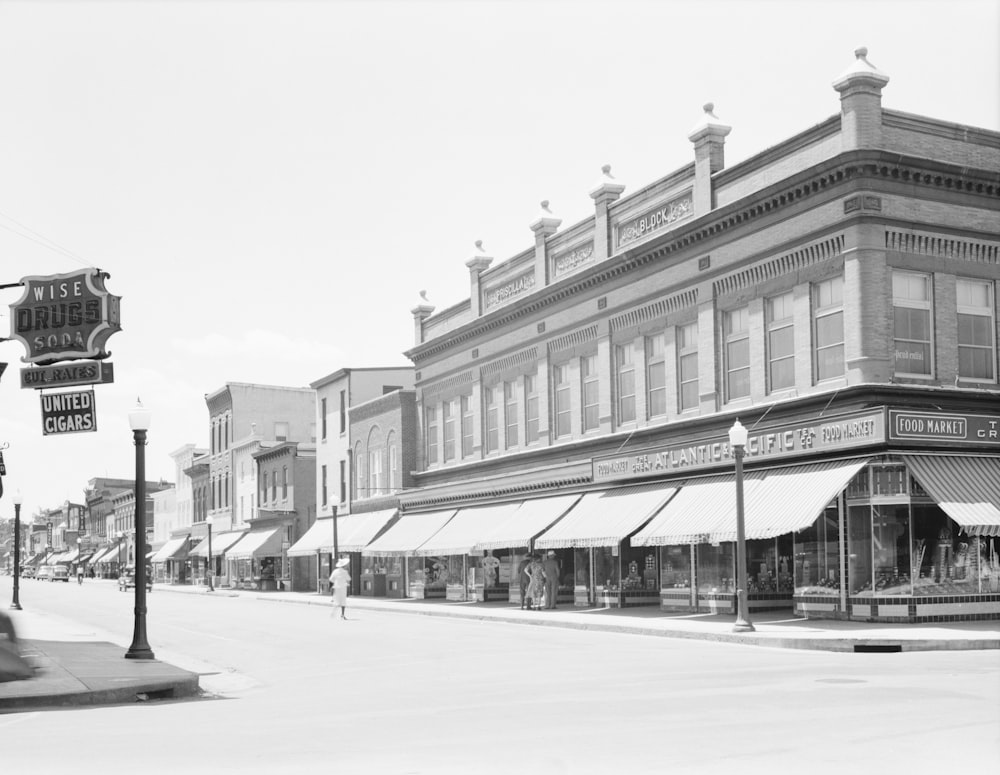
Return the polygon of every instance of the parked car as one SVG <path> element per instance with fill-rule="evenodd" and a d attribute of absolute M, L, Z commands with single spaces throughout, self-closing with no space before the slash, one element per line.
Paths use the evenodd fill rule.
<path fill-rule="evenodd" d="M 53 566 L 47 565 L 40 565 L 37 569 L 35 576 L 36 579 L 41 580 L 50 580 L 52 575 L 52 570 Z"/>
<path fill-rule="evenodd" d="M 34 578 L 37 570 L 35 566 L 27 566 L 21 568 L 21 578 Z"/>
<path fill-rule="evenodd" d="M 69 579 L 69 574 L 68 567 L 64 565 L 51 566 L 51 573 L 49 577 L 49 581 L 63 581 L 68 583 Z"/>
<path fill-rule="evenodd" d="M 135 568 L 129 567 L 123 570 L 118 579 L 118 586 L 120 591 L 126 591 L 135 587 L 136 583 L 135 578 Z M 146 590 L 152 592 L 152 575 L 151 570 L 147 569 L 146 580 Z"/>

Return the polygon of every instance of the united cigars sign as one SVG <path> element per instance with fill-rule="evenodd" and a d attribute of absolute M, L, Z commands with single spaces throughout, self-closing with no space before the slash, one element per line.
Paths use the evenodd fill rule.
<path fill-rule="evenodd" d="M 813 452 L 830 452 L 881 443 L 886 441 L 886 421 L 883 409 L 826 418 L 814 422 L 779 425 L 759 430 L 750 430 L 746 451 L 748 459 L 780 459 Z M 660 476 L 714 467 L 729 463 L 734 459 L 727 435 L 710 437 L 688 444 L 666 445 L 627 455 L 619 455 L 593 459 L 593 481 L 597 482 Z"/>
<path fill-rule="evenodd" d="M 41 403 L 43 435 L 62 434 L 93 431 L 97 431 L 96 410 L 93 390 L 44 394 L 40 395 Z"/>
<path fill-rule="evenodd" d="M 109 337 L 120 330 L 120 298 L 109 293 L 104 284 L 107 274 L 98 270 L 88 269 L 83 271 L 50 276 L 32 276 L 21 278 L 26 292 L 19 301 L 11 305 L 11 338 L 21 341 L 28 353 L 22 362 L 44 365 L 66 360 L 93 358 L 102 359 L 108 356 L 105 346 Z"/>

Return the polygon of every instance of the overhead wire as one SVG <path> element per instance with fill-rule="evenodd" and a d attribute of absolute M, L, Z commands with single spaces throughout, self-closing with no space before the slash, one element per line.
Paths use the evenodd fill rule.
<path fill-rule="evenodd" d="M 19 231 L 0 222 L 0 227 L 23 238 L 78 262 L 87 268 L 95 265 L 70 250 L 19 222 L 0 210 L 0 218 L 5 219 L 25 232 Z"/>

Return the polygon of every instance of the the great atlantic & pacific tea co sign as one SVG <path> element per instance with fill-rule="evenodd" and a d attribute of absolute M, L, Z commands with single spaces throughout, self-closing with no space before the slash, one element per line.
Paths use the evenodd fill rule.
<path fill-rule="evenodd" d="M 28 353 L 21 361 L 33 364 L 48 364 L 77 359 L 102 359 L 108 356 L 105 346 L 109 337 L 120 330 L 120 298 L 109 293 L 103 284 L 108 274 L 94 269 L 87 269 L 82 271 L 50 276 L 32 276 L 21 278 L 26 292 L 19 301 L 11 305 L 11 337 L 23 343 Z"/>
<path fill-rule="evenodd" d="M 883 443 L 886 439 L 885 410 L 870 411 L 820 418 L 815 421 L 772 426 L 761 429 L 750 429 L 746 449 L 747 459 L 781 459 L 809 453 L 830 452 Z M 592 475 L 595 482 L 662 476 L 732 464 L 734 457 L 727 435 L 706 438 L 686 444 L 667 445 L 629 454 L 594 459 Z"/>

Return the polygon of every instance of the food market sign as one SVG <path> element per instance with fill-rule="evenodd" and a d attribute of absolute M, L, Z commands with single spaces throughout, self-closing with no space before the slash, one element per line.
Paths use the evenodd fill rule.
<path fill-rule="evenodd" d="M 41 402 L 43 435 L 63 434 L 92 431 L 97 431 L 96 410 L 93 390 L 44 394 L 40 396 Z"/>
<path fill-rule="evenodd" d="M 879 410 L 825 417 L 813 422 L 786 424 L 750 430 L 745 451 L 748 459 L 783 459 L 808 453 L 831 452 L 884 443 L 886 439 L 885 411 Z M 734 456 L 726 434 L 688 443 L 658 447 L 637 453 L 592 459 L 592 475 L 595 482 L 660 476 L 732 464 Z"/>
<path fill-rule="evenodd" d="M 120 330 L 120 298 L 109 293 L 103 284 L 109 274 L 93 269 L 51 276 L 32 276 L 21 278 L 26 292 L 19 301 L 11 305 L 11 338 L 18 340 L 26 347 L 27 355 L 21 361 L 34 364 L 49 364 L 61 361 L 90 358 L 101 359 L 108 357 L 105 346 L 109 337 Z"/>

